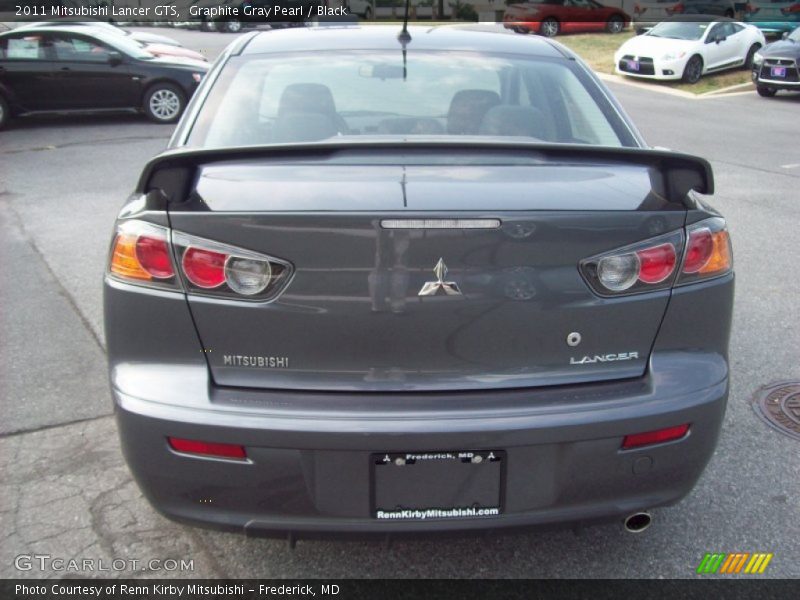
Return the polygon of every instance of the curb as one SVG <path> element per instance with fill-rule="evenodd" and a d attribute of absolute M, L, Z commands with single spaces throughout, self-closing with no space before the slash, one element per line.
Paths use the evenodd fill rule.
<path fill-rule="evenodd" d="M 718 96 L 731 95 L 742 95 L 751 93 L 753 90 L 745 90 L 745 88 L 754 86 L 751 82 L 742 83 L 711 91 L 698 94 L 674 89 L 660 85 L 656 85 L 635 81 L 619 76 L 595 71 L 595 74 L 603 81 L 625 85 L 654 92 L 680 97 L 692 100 L 700 100 L 713 98 Z"/>

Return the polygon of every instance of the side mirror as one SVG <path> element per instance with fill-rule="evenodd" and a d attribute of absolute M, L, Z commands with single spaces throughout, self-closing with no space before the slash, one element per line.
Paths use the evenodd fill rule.
<path fill-rule="evenodd" d="M 113 67 L 118 65 L 123 62 L 123 57 L 121 53 L 114 51 L 108 52 L 108 63 Z"/>

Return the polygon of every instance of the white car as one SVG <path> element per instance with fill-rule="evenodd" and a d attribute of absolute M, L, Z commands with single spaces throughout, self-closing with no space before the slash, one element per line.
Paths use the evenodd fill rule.
<path fill-rule="evenodd" d="M 682 80 L 689 83 L 696 83 L 703 75 L 731 68 L 742 67 L 750 69 L 756 51 L 766 44 L 764 34 L 754 26 L 726 19 L 699 23 L 696 17 L 663 21 L 646 33 L 628 40 L 617 51 L 614 57 L 617 73 L 633 77 L 662 80 Z"/>

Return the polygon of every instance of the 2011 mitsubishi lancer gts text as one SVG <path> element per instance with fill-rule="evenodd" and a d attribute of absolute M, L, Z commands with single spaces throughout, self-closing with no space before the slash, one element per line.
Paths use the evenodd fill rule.
<path fill-rule="evenodd" d="M 502 25 L 435 27 L 324 27 L 255 32 L 236 39 L 214 65 L 193 98 L 165 151 L 151 160 L 116 221 L 105 280 L 105 321 L 110 377 L 124 454 L 143 492 L 159 511 L 177 520 L 258 534 L 298 536 L 331 532 L 392 534 L 624 519 L 631 531 L 647 527 L 651 508 L 676 502 L 690 492 L 714 450 L 728 397 L 728 346 L 734 279 L 727 223 L 702 197 L 713 192 L 712 169 L 704 159 L 648 147 L 614 98 L 579 58 L 553 40 L 504 32 Z"/>

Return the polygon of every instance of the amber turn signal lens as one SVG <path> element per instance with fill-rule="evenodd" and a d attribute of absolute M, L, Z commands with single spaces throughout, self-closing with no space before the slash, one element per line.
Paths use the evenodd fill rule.
<path fill-rule="evenodd" d="M 729 270 L 732 264 L 731 257 L 729 236 L 727 230 L 722 230 L 712 234 L 713 244 L 711 255 L 703 267 L 698 270 L 699 274 L 712 274 Z"/>
<path fill-rule="evenodd" d="M 111 258 L 110 271 L 115 274 L 125 278 L 143 280 L 151 280 L 152 276 L 142 267 L 136 255 L 136 248 L 137 236 L 123 233 L 120 233 L 115 240 Z"/>

